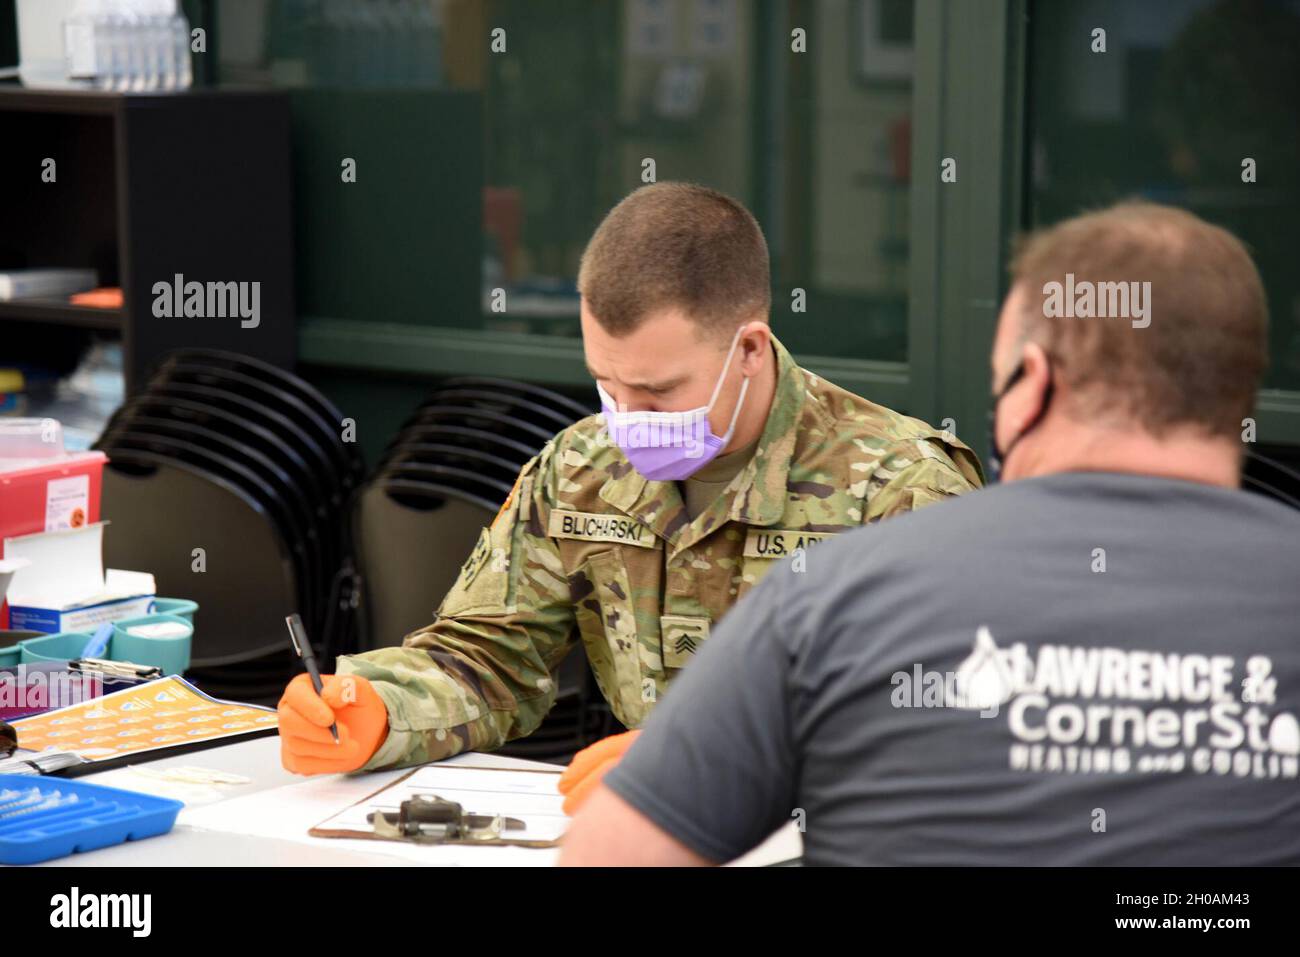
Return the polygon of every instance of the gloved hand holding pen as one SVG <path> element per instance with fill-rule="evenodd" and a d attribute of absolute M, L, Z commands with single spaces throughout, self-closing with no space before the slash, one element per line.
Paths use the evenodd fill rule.
<path fill-rule="evenodd" d="M 283 765 L 289 771 L 303 775 L 346 772 L 356 770 L 366 763 L 386 738 L 388 730 L 388 714 L 385 704 L 369 681 L 358 676 L 322 675 L 322 692 L 317 694 L 308 675 L 300 674 L 290 682 L 278 706 Z M 338 742 L 334 740 L 330 730 L 332 724 L 337 726 Z"/>

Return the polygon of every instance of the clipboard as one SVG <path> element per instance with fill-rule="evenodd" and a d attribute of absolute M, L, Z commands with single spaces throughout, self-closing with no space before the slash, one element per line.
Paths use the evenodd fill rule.
<path fill-rule="evenodd" d="M 483 841 L 447 842 L 430 846 L 463 846 L 545 848 L 556 848 L 568 819 L 561 810 L 562 797 L 553 786 L 563 769 L 558 767 L 554 771 L 532 768 L 487 768 L 437 763 L 418 767 L 372 792 L 308 830 L 311 837 L 391 841 L 396 839 L 379 835 L 364 823 L 367 813 L 375 810 L 396 811 L 404 799 L 413 794 L 437 794 L 462 804 L 466 813 L 483 814 L 510 814 L 524 819 L 527 826 L 521 836 L 508 835 L 508 843 Z M 484 787 L 492 775 L 500 776 L 502 791 Z M 536 776 L 536 787 L 525 786 L 529 776 Z"/>

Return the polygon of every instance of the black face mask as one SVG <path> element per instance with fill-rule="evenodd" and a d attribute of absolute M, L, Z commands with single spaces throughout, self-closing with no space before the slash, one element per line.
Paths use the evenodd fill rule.
<path fill-rule="evenodd" d="M 1001 481 L 1001 473 L 1005 459 L 1024 436 L 1036 427 L 1046 413 L 1053 391 L 1053 382 L 1049 365 L 1048 382 L 1038 414 L 1026 426 L 1011 442 L 1004 453 L 998 446 L 996 430 L 996 409 L 1001 400 L 1025 375 L 1025 366 L 1022 361 L 1008 379 L 1001 390 L 994 396 L 988 414 L 988 430 L 989 442 L 988 471 L 989 485 Z"/>

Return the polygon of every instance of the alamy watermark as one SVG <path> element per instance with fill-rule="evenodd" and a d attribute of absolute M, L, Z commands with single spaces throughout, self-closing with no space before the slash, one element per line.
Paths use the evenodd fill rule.
<path fill-rule="evenodd" d="M 80 704 L 103 695 L 103 680 L 101 675 L 93 672 L 85 673 L 53 672 L 31 669 L 20 663 L 10 671 L 0 672 L 0 710 L 32 711 L 57 709 Z"/>
<path fill-rule="evenodd" d="M 152 308 L 153 315 L 158 318 L 240 318 L 241 328 L 257 328 L 260 324 L 260 281 L 226 282 L 212 282 L 186 281 L 182 273 L 177 273 L 171 282 L 160 281 L 153 284 L 152 291 L 155 297 Z"/>
<path fill-rule="evenodd" d="M 1048 318 L 1129 318 L 1133 328 L 1147 328 L 1151 321 L 1151 281 L 1126 281 L 1097 283 L 1087 280 L 1076 281 L 1073 273 L 1066 273 L 1065 282 L 1049 281 L 1043 285 L 1043 315 Z"/>
<path fill-rule="evenodd" d="M 702 437 L 708 430 L 708 416 L 695 410 L 669 414 L 663 418 L 650 413 L 641 418 L 637 412 L 628 411 L 620 402 L 618 409 L 620 417 L 611 422 L 606 415 L 604 425 L 597 433 L 596 444 L 604 446 L 612 440 L 619 446 L 625 448 L 658 448 L 663 447 L 684 448 L 685 458 L 699 458 L 706 449 Z"/>

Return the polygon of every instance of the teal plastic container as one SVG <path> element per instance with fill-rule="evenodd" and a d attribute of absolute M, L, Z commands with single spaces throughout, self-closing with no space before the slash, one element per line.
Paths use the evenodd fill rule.
<path fill-rule="evenodd" d="M 110 645 L 109 657 L 113 660 L 160 667 L 164 674 L 181 674 L 190 665 L 193 631 L 193 624 L 183 617 L 167 614 L 153 614 L 116 622 Z M 173 637 L 160 638 L 131 634 L 133 627 L 169 623 L 183 628 L 183 633 Z"/>
<path fill-rule="evenodd" d="M 0 630 L 0 668 L 15 666 L 21 663 L 21 645 L 24 641 L 38 637 L 44 637 L 41 633 L 28 630 Z"/>
<path fill-rule="evenodd" d="M 54 661 L 63 661 L 81 657 L 83 650 L 92 637 L 92 633 L 80 633 L 64 632 L 37 638 L 26 639 L 19 644 L 21 664 Z M 110 638 L 109 648 L 102 657 L 108 658 L 113 656 L 113 642 Z"/>
<path fill-rule="evenodd" d="M 116 622 L 106 650 L 98 658 L 159 667 L 166 674 L 181 674 L 190 664 L 194 624 L 185 617 L 169 614 L 152 614 Z M 69 660 L 81 657 L 93 634 L 65 632 L 23 640 L 13 647 L 0 649 L 0 666 L 18 664 Z M 176 625 L 180 634 L 162 638 L 131 634 L 130 629 L 139 625 L 149 625 L 169 622 Z"/>
<path fill-rule="evenodd" d="M 194 616 L 200 606 L 193 600 L 157 597 L 150 612 L 156 614 L 174 615 L 186 619 L 192 626 L 194 622 Z"/>

